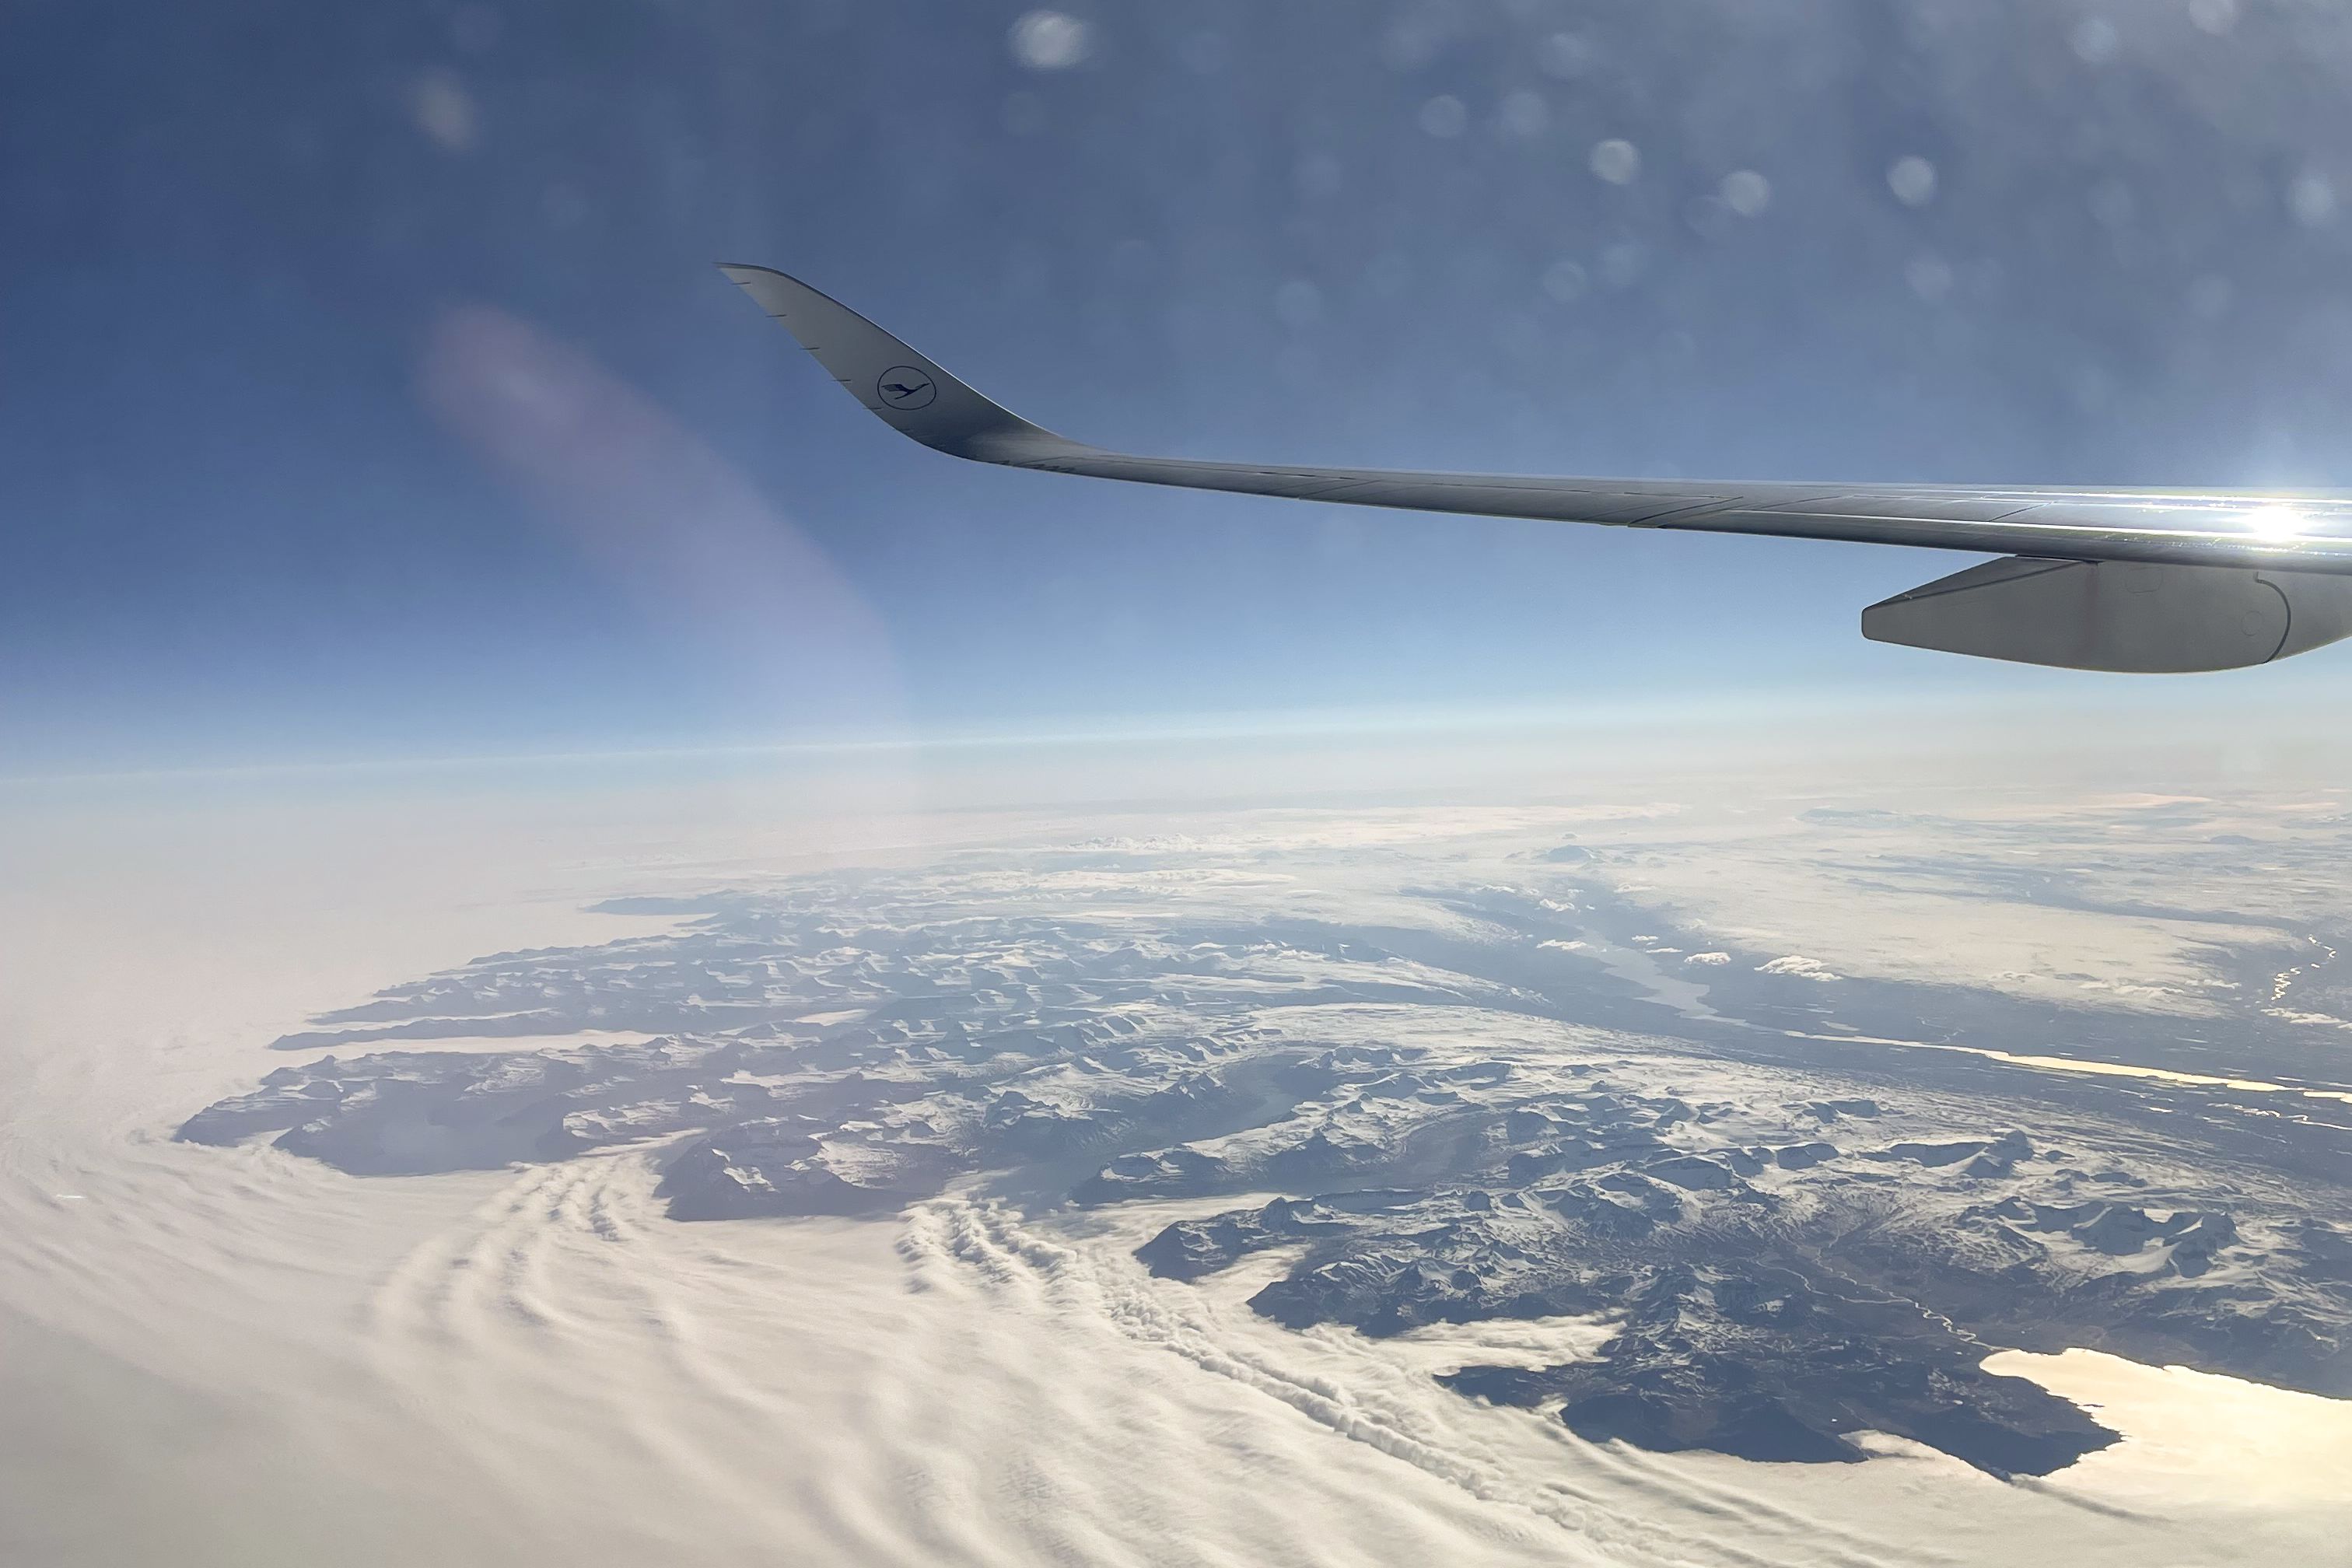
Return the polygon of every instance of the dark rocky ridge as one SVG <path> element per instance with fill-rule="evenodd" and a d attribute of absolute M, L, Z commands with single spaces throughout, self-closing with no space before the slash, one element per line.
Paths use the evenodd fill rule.
<path fill-rule="evenodd" d="M 2000 1474 L 2042 1473 L 2112 1438 L 2074 1407 L 1978 1365 L 1990 1348 L 2087 1345 L 2340 1395 L 2352 1394 L 2352 1237 L 2344 1230 L 2343 1131 L 2325 1117 L 2249 1116 L 2225 1093 L 2148 1082 L 2046 1079 L 1956 1057 L 1881 1055 L 1677 1014 L 1554 940 L 1674 928 L 1580 891 L 1579 907 L 1490 887 L 1423 889 L 1448 921 L 1428 931 L 1270 918 L 1222 924 L 1038 912 L 985 879 L 824 883 L 692 903 L 697 921 L 675 935 L 505 955 L 385 994 L 279 1044 L 335 1049 L 191 1117 L 180 1137 L 211 1144 L 257 1139 L 366 1174 L 490 1168 L 635 1144 L 661 1152 L 661 1193 L 676 1218 L 890 1214 L 975 1173 L 1022 1203 L 1097 1205 L 1257 1194 L 1229 1212 L 1168 1226 L 1138 1254 L 1155 1274 L 1196 1281 L 1269 1248 L 1299 1255 L 1254 1301 L 1271 1319 L 1392 1333 L 1423 1323 L 1605 1313 L 1616 1331 L 1596 1359 L 1536 1370 L 1465 1366 L 1448 1386 L 1502 1404 L 1549 1404 L 1585 1436 L 1786 1459 L 1851 1460 L 1856 1430 L 1898 1432 Z M 1709 1004 L 1819 1028 L 1850 1001 L 1865 1021 L 1936 1001 L 1922 991 L 1771 975 L 1747 956 L 1706 971 Z M 1981 995 L 1954 1009 L 2002 1048 L 2047 1048 L 1993 1027 L 2018 1009 Z M 353 1050 L 376 1042 L 505 1035 L 515 1050 Z M 524 1038 L 593 1030 L 653 1033 L 641 1042 L 520 1048 Z M 2129 1020 L 2088 1013 L 2101 1039 L 2123 1040 Z"/>

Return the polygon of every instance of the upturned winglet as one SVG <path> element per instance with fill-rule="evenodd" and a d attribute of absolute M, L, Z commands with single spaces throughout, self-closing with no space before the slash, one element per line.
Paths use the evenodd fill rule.
<path fill-rule="evenodd" d="M 958 457 L 999 463 L 1025 464 L 1089 450 L 1013 415 L 872 322 L 808 285 L 779 271 L 753 265 L 720 264 L 720 271 L 745 291 L 861 403 L 893 428 L 927 446 Z"/>

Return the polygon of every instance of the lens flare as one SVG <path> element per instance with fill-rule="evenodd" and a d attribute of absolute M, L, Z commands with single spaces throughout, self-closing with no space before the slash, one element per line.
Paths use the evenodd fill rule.
<path fill-rule="evenodd" d="M 2243 523 L 2255 537 L 2268 542 L 2284 542 L 2298 538 L 2305 531 L 2306 521 L 2301 513 L 2292 508 L 2281 505 L 2262 507 L 2244 515 Z"/>

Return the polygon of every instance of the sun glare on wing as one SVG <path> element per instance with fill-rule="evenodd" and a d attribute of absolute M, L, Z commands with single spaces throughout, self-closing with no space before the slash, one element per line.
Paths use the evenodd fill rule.
<path fill-rule="evenodd" d="M 2243 520 L 2248 530 L 2259 539 L 2273 542 L 2284 542 L 2299 538 L 2306 527 L 2306 520 L 2302 513 L 2290 506 L 2272 505 L 2260 508 L 2246 513 Z"/>

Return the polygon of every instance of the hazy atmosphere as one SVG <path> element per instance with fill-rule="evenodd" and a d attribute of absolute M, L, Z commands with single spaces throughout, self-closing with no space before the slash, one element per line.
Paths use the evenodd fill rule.
<path fill-rule="evenodd" d="M 2343 647 L 2219 676 L 2126 676 L 1972 660 L 1862 639 L 1862 607 L 1970 563 L 1951 552 L 1396 512 L 1116 484 L 955 462 L 885 429 L 715 268 L 726 260 L 804 277 L 1021 413 L 1087 442 L 1172 457 L 1637 478 L 2332 489 L 2352 473 L 2352 19 L 2293 4 L 1185 4 L 1042 9 L 917 3 L 156 6 L 30 3 L 10 14 L 0 99 L 0 1560 L 12 1563 L 742 1563 L 2352 1564 L 2352 775 Z"/>
<path fill-rule="evenodd" d="M 2340 485 L 2352 387 L 2352 22 L 2329 8 L 2204 0 L 2129 5 L 1427 4 L 1351 10 L 1213 1 L 1069 13 L 929 5 L 591 4 L 557 6 L 19 6 L 5 62 L 0 458 L 10 476 L 13 569 L 0 579 L 0 697 L 15 772 L 579 747 L 1357 705 L 1549 705 L 1734 688 L 1751 701 L 1869 684 L 2041 689 L 2050 678 L 1853 647 L 1853 611 L 1943 569 L 1932 557 L 1337 512 L 987 475 L 900 450 L 761 322 L 710 263 L 760 261 L 809 278 L 1029 416 L 1104 443 L 1192 455 L 1581 473 L 2086 484 Z"/>

